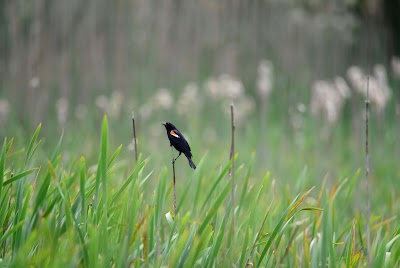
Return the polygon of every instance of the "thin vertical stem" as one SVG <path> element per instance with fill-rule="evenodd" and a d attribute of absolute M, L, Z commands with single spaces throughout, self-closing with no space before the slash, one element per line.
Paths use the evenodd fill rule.
<path fill-rule="evenodd" d="M 235 150 L 234 152 L 235 140 L 235 135 L 234 137 L 235 127 L 234 109 L 233 102 L 230 106 L 231 116 L 231 148 L 230 153 L 231 167 L 229 173 L 229 174 L 231 178 L 232 185 L 231 194 L 231 204 L 232 214 L 231 212 L 232 218 L 232 230 L 234 230 L 234 211 L 235 207 L 234 202 L 234 191 L 235 187 L 234 178 L 234 158 Z"/>
<path fill-rule="evenodd" d="M 366 208 L 366 216 L 367 242 L 367 267 L 370 267 L 370 212 L 370 185 L 369 178 L 370 166 L 369 145 L 369 77 L 367 77 L 367 93 L 365 102 L 366 106 L 366 113 L 365 118 L 366 126 L 365 130 L 366 130 L 365 134 L 366 134 L 365 148 L 366 160 L 365 158 L 366 164 L 365 162 L 366 190 L 366 197 L 367 201 Z"/>
<path fill-rule="evenodd" d="M 135 153 L 135 157 L 136 163 L 138 159 L 137 144 L 136 132 L 135 123 L 134 113 L 132 113 L 132 119 L 133 135 L 134 149 Z"/>
<path fill-rule="evenodd" d="M 173 149 L 171 146 L 172 158 L 173 175 L 174 197 L 174 217 L 176 217 L 176 207 L 177 209 L 176 202 L 176 181 L 175 164 L 175 159 L 173 153 Z"/>

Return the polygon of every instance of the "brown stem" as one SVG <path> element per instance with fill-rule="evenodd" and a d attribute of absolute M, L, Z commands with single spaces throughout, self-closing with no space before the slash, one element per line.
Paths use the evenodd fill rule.
<path fill-rule="evenodd" d="M 173 155 L 173 150 L 171 146 L 172 158 L 173 175 L 174 194 L 174 217 L 176 217 L 176 206 L 177 208 L 176 203 L 176 181 L 175 164 L 175 159 Z"/>
<path fill-rule="evenodd" d="M 135 123 L 134 115 L 132 112 L 132 118 L 133 134 L 133 140 L 134 144 L 135 158 L 137 162 L 138 159 L 137 144 L 136 132 Z"/>
<path fill-rule="evenodd" d="M 299 228 L 299 226 L 296 226 L 293 231 L 289 239 L 289 241 L 286 247 L 283 255 L 280 259 L 278 267 L 283 266 L 282 264 L 286 257 L 289 252 L 290 248 L 291 247 L 294 240 L 296 234 Z"/>
<path fill-rule="evenodd" d="M 368 138 L 369 140 L 369 77 L 367 77 L 367 93 L 365 102 L 366 106 L 366 112 L 365 121 L 366 125 L 365 132 L 366 136 L 365 147 L 366 161 L 365 165 L 366 187 L 366 197 L 367 201 L 366 208 L 366 214 L 367 220 L 366 224 L 367 234 L 367 267 L 370 267 L 370 188 L 369 176 L 370 168 L 369 143 Z"/>
<path fill-rule="evenodd" d="M 232 212 L 231 210 L 232 220 L 232 227 L 231 229 L 233 232 L 234 228 L 234 211 L 235 207 L 234 198 L 234 191 L 235 187 L 234 178 L 234 158 L 235 150 L 234 152 L 235 140 L 234 138 L 235 126 L 234 109 L 233 102 L 230 106 L 231 116 L 231 136 L 232 134 L 231 141 L 230 157 L 231 163 L 231 167 L 229 172 L 229 176 L 231 177 L 232 186 L 231 193 L 231 206 Z"/>

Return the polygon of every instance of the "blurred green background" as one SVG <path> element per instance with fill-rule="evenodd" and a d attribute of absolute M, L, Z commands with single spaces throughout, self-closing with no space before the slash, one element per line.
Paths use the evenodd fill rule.
<path fill-rule="evenodd" d="M 42 267 L 129 267 L 152 266 L 184 267 L 185 259 L 199 267 L 243 267 L 247 259 L 249 266 L 284 267 L 318 267 L 328 262 L 330 266 L 369 267 L 368 245 L 373 267 L 399 267 L 400 166 L 400 0 L 224 0 L 220 1 L 202 0 L 115 0 L 0 0 L 0 137 L 4 142 L 0 160 L 0 225 L 1 265 L 17 267 L 35 266 Z M 173 122 L 189 141 L 198 170 L 193 171 L 182 156 L 176 165 L 178 211 L 173 213 L 171 151 L 162 121 Z M 365 103 L 367 88 L 371 105 L 369 114 L 370 198 L 366 195 L 365 164 Z M 231 132 L 230 104 L 234 106 L 236 123 L 234 177 L 228 176 Z M 139 161 L 135 160 L 132 133 L 132 113 L 136 120 Z M 367 199 L 371 203 L 370 216 L 367 212 Z"/>
<path fill-rule="evenodd" d="M 131 114 L 135 113 L 138 129 L 139 151 L 153 159 L 156 166 L 168 164 L 170 153 L 161 121 L 170 121 L 176 124 L 191 142 L 196 163 L 206 152 L 220 160 L 228 157 L 230 128 L 229 103 L 234 102 L 237 119 L 237 152 L 246 160 L 254 149 L 258 154 L 256 167 L 270 170 L 278 177 L 289 181 L 307 166 L 317 183 L 327 172 L 335 177 L 351 174 L 364 163 L 364 103 L 367 74 L 371 81 L 372 106 L 371 117 L 371 150 L 374 179 L 388 183 L 389 189 L 399 189 L 394 180 L 400 176 L 397 160 L 399 153 L 400 106 L 399 101 L 400 67 L 400 5 L 398 1 L 383 0 L 289 1 L 150 1 L 62 0 L 9 1 L 1 0 L 0 5 L 0 136 L 29 138 L 38 124 L 43 123 L 44 148 L 52 148 L 64 130 L 66 151 L 81 153 L 88 157 L 96 156 L 101 118 L 105 112 L 109 116 L 111 141 L 113 145 L 123 144 L 127 155 L 132 154 Z"/>

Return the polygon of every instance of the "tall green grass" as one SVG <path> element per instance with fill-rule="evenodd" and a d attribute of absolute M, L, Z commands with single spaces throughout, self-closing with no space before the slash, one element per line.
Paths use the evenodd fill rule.
<path fill-rule="evenodd" d="M 231 163 L 227 161 L 215 162 L 206 153 L 199 162 L 196 170 L 185 177 L 178 171 L 177 184 L 178 202 L 177 215 L 173 216 L 172 178 L 170 168 L 156 168 L 149 158 L 144 159 L 141 154 L 136 164 L 120 156 L 123 147 L 110 148 L 108 121 L 104 116 L 100 137 L 97 162 L 91 162 L 83 156 L 76 155 L 63 160 L 63 136 L 51 155 L 45 159 L 37 154 L 43 141 L 39 139 L 41 126 L 35 131 L 25 151 L 24 144 L 15 144 L 14 140 L 4 140 L 0 161 L 0 182 L 1 266 L 25 267 L 29 266 L 44 267 L 143 267 L 281 267 L 361 267 L 366 265 L 365 226 L 366 220 L 362 210 L 350 209 L 356 200 L 356 191 L 361 172 L 357 169 L 352 177 L 334 180 L 329 186 L 324 182 L 321 186 L 304 188 L 309 175 L 307 169 L 303 170 L 294 185 L 287 185 L 283 192 L 278 185 L 280 181 L 267 172 L 262 176 L 253 169 L 257 156 L 253 152 L 248 159 L 236 158 L 236 177 L 234 218 L 235 228 L 232 233 L 229 228 L 232 223 L 230 193 L 232 185 L 227 175 Z M 385 215 L 376 215 L 371 219 L 372 233 L 372 257 L 373 267 L 400 267 L 400 230 L 397 217 L 388 208 Z"/>

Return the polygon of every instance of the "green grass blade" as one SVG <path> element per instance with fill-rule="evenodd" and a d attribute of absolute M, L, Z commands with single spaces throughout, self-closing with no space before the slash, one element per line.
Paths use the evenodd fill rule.
<path fill-rule="evenodd" d="M 6 157 L 7 137 L 6 139 L 5 137 L 4 141 L 0 158 L 0 197 L 1 197 L 4 180 L 5 165 Z"/>
<path fill-rule="evenodd" d="M 395 236 L 386 244 L 386 251 L 391 251 L 392 248 L 396 241 L 400 239 L 400 234 L 399 234 Z"/>
<path fill-rule="evenodd" d="M 248 244 L 250 234 L 250 230 L 248 226 L 245 232 L 245 236 L 242 245 L 242 249 L 239 261 L 239 266 L 237 267 L 246 267 L 244 266 L 246 259 L 246 255 Z"/>
<path fill-rule="evenodd" d="M 177 206 L 177 213 L 178 213 L 185 202 L 187 196 L 190 191 L 190 189 L 189 191 L 191 184 L 192 186 L 193 181 L 192 179 L 188 179 L 186 184 L 185 189 L 183 193 L 179 199 L 179 202 Z"/>
<path fill-rule="evenodd" d="M 106 166 L 107 160 L 108 139 L 108 123 L 107 116 L 104 116 L 103 120 L 101 136 L 101 148 L 100 159 L 101 175 L 103 187 L 103 195 L 106 200 L 106 183 L 107 175 L 106 177 L 107 171 L 107 164 Z"/>
<path fill-rule="evenodd" d="M 7 153 L 8 153 L 12 146 L 14 141 L 14 138 L 11 138 L 9 142 L 7 143 L 6 152 Z"/>
<path fill-rule="evenodd" d="M 36 149 L 38 148 L 37 145 L 35 146 L 36 141 L 41 129 L 42 124 L 39 124 L 34 133 L 29 144 L 28 150 L 27 151 L 25 160 L 25 164 L 27 164 L 33 155 Z"/>
<path fill-rule="evenodd" d="M 111 204 L 112 206 L 119 198 L 131 182 L 138 178 L 138 173 L 143 169 L 146 164 L 147 161 L 145 160 L 140 163 L 140 164 L 136 166 L 134 170 L 125 181 L 123 184 L 113 196 L 112 196 L 110 205 Z M 151 171 L 150 175 L 152 173 Z"/>
<path fill-rule="evenodd" d="M 24 222 L 22 221 L 14 225 L 10 225 L 9 227 L 4 233 L 1 237 L 0 240 L 0 244 L 1 244 L 9 237 L 18 231 L 22 226 Z"/>
<path fill-rule="evenodd" d="M 15 182 L 20 179 L 34 172 L 39 170 L 39 168 L 34 168 L 27 170 L 19 174 L 15 175 L 11 178 L 4 182 L 3 186 L 5 186 L 11 183 Z"/>
<path fill-rule="evenodd" d="M 268 217 L 270 213 L 274 198 L 275 197 L 273 197 L 267 210 L 264 217 L 258 232 L 256 238 L 253 243 L 251 250 L 248 257 L 246 265 L 248 265 L 249 262 L 252 257 L 254 251 L 256 246 L 256 243 L 259 241 L 261 233 L 264 227 L 266 220 Z M 260 191 L 264 188 L 262 187 L 261 187 Z M 252 211 L 252 216 L 254 212 L 255 211 Z M 252 219 L 253 217 L 251 216 L 250 218 Z"/>
<path fill-rule="evenodd" d="M 196 227 L 195 225 L 191 227 L 191 229 L 188 240 L 187 240 L 180 258 L 179 261 L 178 267 L 180 268 L 184 267 L 185 262 L 188 256 L 190 248 L 192 244 L 192 242 L 196 232 Z"/>
<path fill-rule="evenodd" d="M 51 158 L 51 162 L 54 163 L 57 159 L 59 156 L 61 149 L 62 144 L 63 140 L 64 134 L 64 131 L 61 135 L 59 140 L 56 146 L 52 156 Z"/>
<path fill-rule="evenodd" d="M 217 258 L 217 254 L 219 251 L 225 234 L 225 230 L 227 232 L 229 231 L 227 227 L 226 229 L 227 221 L 228 219 L 229 221 L 229 217 L 231 210 L 232 209 L 228 209 L 228 210 L 222 221 L 216 238 L 213 244 L 211 251 L 211 253 L 207 261 L 206 266 L 207 267 L 212 267 L 217 261 L 216 256 Z"/>
<path fill-rule="evenodd" d="M 85 158 L 82 156 L 80 160 L 80 184 L 81 204 L 81 219 L 85 226 L 86 228 L 87 219 L 87 214 L 86 203 L 85 191 L 86 175 L 86 171 Z"/>
<path fill-rule="evenodd" d="M 158 228 L 158 226 L 162 216 L 162 210 L 164 206 L 165 200 L 167 176 L 167 171 L 165 168 L 164 171 L 162 175 L 161 175 L 157 185 L 156 193 L 155 216 L 155 228 L 159 229 Z"/>
<path fill-rule="evenodd" d="M 349 199 L 351 196 L 353 192 L 353 190 L 357 183 L 359 176 L 361 172 L 361 169 L 359 168 L 351 179 L 349 184 L 350 184 L 347 191 L 346 198 L 347 199 Z"/>
<path fill-rule="evenodd" d="M 78 234 L 79 240 L 81 248 L 83 252 L 83 263 L 85 267 L 90 267 L 89 259 L 89 255 L 87 245 L 86 245 L 84 236 L 82 231 L 77 222 L 76 221 L 75 226 L 76 231 Z"/>
<path fill-rule="evenodd" d="M 97 214 L 97 219 L 99 219 L 101 213 L 99 205 L 100 196 L 99 195 L 100 185 L 102 185 L 102 190 L 103 198 L 106 200 L 107 193 L 106 192 L 107 167 L 107 158 L 108 136 L 108 122 L 107 117 L 108 116 L 104 115 L 102 123 L 101 133 L 100 148 L 100 152 L 97 167 L 96 177 L 95 190 L 94 209 Z"/>
<path fill-rule="evenodd" d="M 251 158 L 249 162 L 249 167 L 245 176 L 244 182 L 242 188 L 242 192 L 241 192 L 238 204 L 237 214 L 240 215 L 240 212 L 244 203 L 246 195 L 247 190 L 248 192 L 248 187 L 249 181 L 253 168 L 255 156 L 255 152 L 253 152 L 251 156 Z"/>
<path fill-rule="evenodd" d="M 275 239 L 284 226 L 286 221 L 290 219 L 289 217 L 294 211 L 301 203 L 307 195 L 311 192 L 313 188 L 308 191 L 301 197 L 298 195 L 290 204 L 281 216 L 279 220 L 271 234 L 266 244 L 263 249 L 259 259 L 256 267 L 260 267 L 261 264 L 267 252 L 270 248 L 272 244 L 272 243 Z"/>
<path fill-rule="evenodd" d="M 386 239 L 384 238 L 379 247 L 380 248 L 377 248 L 376 252 L 371 252 L 373 257 L 374 255 L 375 257 L 371 263 L 371 267 L 384 267 L 384 264 L 386 252 Z"/>
<path fill-rule="evenodd" d="M 231 166 L 231 161 L 228 161 L 228 162 L 215 181 L 206 197 L 202 206 L 200 210 L 203 211 L 209 201 L 210 200 L 213 193 L 216 189 L 219 184 L 224 176 L 226 175 L 228 171 Z"/>
<path fill-rule="evenodd" d="M 201 159 L 197 167 L 198 171 L 196 175 L 196 179 L 197 181 L 195 189 L 194 197 L 192 202 L 193 202 L 192 210 L 193 212 L 197 211 L 197 207 L 201 191 L 201 185 L 204 173 L 204 163 L 206 159 L 207 154 L 205 154 Z"/>
<path fill-rule="evenodd" d="M 107 248 L 108 242 L 108 233 L 107 229 L 108 225 L 108 219 L 107 214 L 108 210 L 107 201 L 107 161 L 108 139 L 108 122 L 106 114 L 103 118 L 101 134 L 101 147 L 99 163 L 98 164 L 100 168 L 100 175 L 102 187 L 102 195 L 101 199 L 102 199 L 104 203 L 102 206 L 102 211 L 96 210 L 97 216 L 102 215 L 100 219 L 101 223 L 99 228 L 101 251 L 103 252 L 104 256 L 105 263 L 108 263 L 109 259 L 109 249 Z"/>
<path fill-rule="evenodd" d="M 218 197 L 211 207 L 206 217 L 200 226 L 199 229 L 198 233 L 201 234 L 207 226 L 208 224 L 211 220 L 214 215 L 217 211 L 223 201 L 231 188 L 232 185 L 231 182 L 228 182 L 224 187 L 221 193 L 220 193 Z"/>
<path fill-rule="evenodd" d="M 31 200 L 31 191 L 27 191 L 26 194 L 23 187 L 22 181 L 17 181 L 17 188 L 15 204 L 15 210 L 21 212 L 16 214 L 14 218 L 13 223 L 14 226 L 18 225 L 20 221 L 23 221 L 26 217 L 28 206 Z M 12 240 L 12 254 L 13 256 L 17 253 L 20 246 L 23 242 L 22 231 L 20 228 L 13 233 Z M 31 231 L 27 228 L 27 232 Z"/>
<path fill-rule="evenodd" d="M 46 175 L 45 176 L 44 180 L 39 189 L 38 193 L 36 197 L 36 203 L 35 201 L 34 211 L 37 212 L 42 203 L 46 200 L 47 195 L 50 184 L 52 174 L 48 171 Z M 53 168 L 54 169 L 56 165 L 52 164 L 49 160 L 48 163 L 49 170 Z"/>
<path fill-rule="evenodd" d="M 122 145 L 120 145 L 113 154 L 110 159 L 107 166 L 109 168 L 112 164 L 116 158 L 119 154 L 122 148 Z"/>
<path fill-rule="evenodd" d="M 61 184 L 61 187 L 60 187 L 63 194 L 62 196 L 64 197 L 63 200 L 63 204 L 65 215 L 65 220 L 66 226 L 69 230 L 70 229 L 74 226 L 74 219 L 72 211 L 72 207 L 71 205 L 69 193 L 64 184 Z"/>

